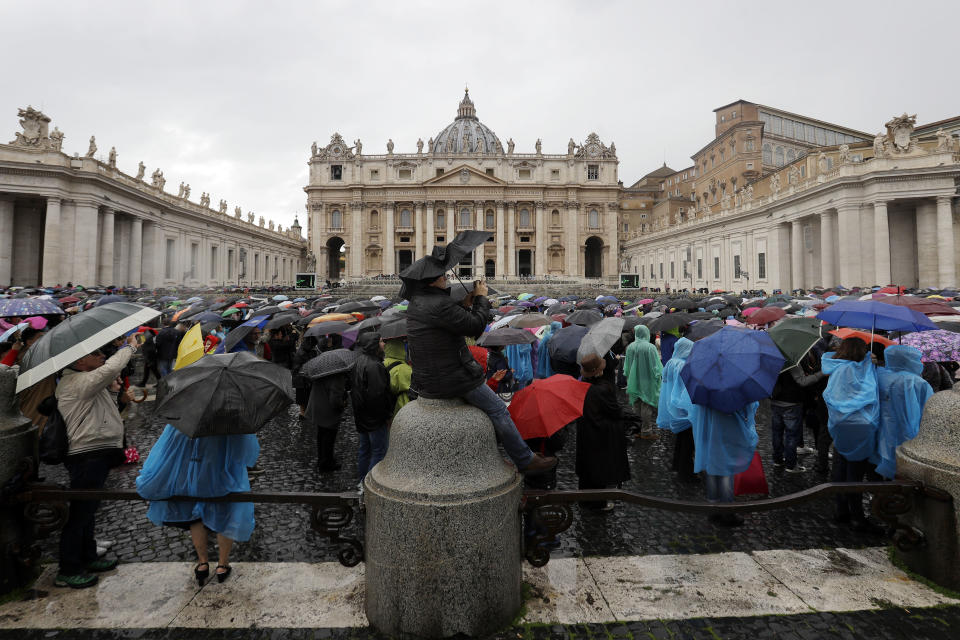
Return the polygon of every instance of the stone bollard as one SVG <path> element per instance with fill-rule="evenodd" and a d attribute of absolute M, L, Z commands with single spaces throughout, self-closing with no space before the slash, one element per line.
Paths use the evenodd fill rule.
<path fill-rule="evenodd" d="M 5 489 L 4 494 L 16 491 L 16 487 L 8 484 L 17 476 L 32 475 L 38 467 L 38 431 L 31 421 L 20 413 L 15 396 L 18 368 L 0 366 L 0 489 Z M 24 517 L 24 508 L 22 504 L 6 504 L 0 498 L 0 594 L 22 585 L 32 577 L 30 569 L 26 562 L 31 543 L 30 535 L 31 527 Z"/>
<path fill-rule="evenodd" d="M 419 399 L 406 405 L 393 420 L 387 455 L 365 478 L 366 530 L 366 612 L 369 623 L 383 633 L 439 638 L 462 634 L 482 637 L 510 623 L 521 607 L 521 538 L 519 506 L 522 492 L 521 476 L 499 454 L 492 425 L 484 413 L 458 399 Z"/>
<path fill-rule="evenodd" d="M 953 589 L 960 589 L 960 543 L 957 538 L 960 531 L 960 449 L 960 393 L 951 390 L 935 393 L 926 405 L 918 436 L 899 447 L 897 453 L 897 474 L 899 478 L 922 481 L 926 486 L 951 494 L 953 501 L 921 496 L 917 500 L 913 509 L 901 518 L 905 522 L 925 532 L 927 543 L 924 548 L 900 553 L 907 565 L 915 572 L 943 586 Z"/>

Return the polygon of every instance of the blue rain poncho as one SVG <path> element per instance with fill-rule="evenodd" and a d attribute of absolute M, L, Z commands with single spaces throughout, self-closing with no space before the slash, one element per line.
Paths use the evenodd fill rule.
<path fill-rule="evenodd" d="M 753 459 L 758 439 L 758 435 L 755 426 L 755 415 L 760 403 L 754 400 L 730 415 L 702 405 L 695 405 L 696 409 L 691 417 L 695 448 L 694 473 L 705 471 L 709 474 L 719 476 L 729 476 L 746 471 Z"/>
<path fill-rule="evenodd" d="M 657 426 L 677 434 L 692 427 L 692 413 L 695 409 L 685 385 L 680 377 L 680 373 L 694 344 L 691 340 L 682 337 L 674 346 L 673 354 L 671 358 L 663 369 L 657 419 Z"/>
<path fill-rule="evenodd" d="M 510 367 L 513 371 L 513 376 L 515 380 L 523 385 L 529 384 L 534 379 L 534 374 L 532 360 L 532 350 L 530 344 L 521 344 L 517 345 L 508 345 L 504 351 Z"/>
<path fill-rule="evenodd" d="M 852 462 L 867 459 L 874 451 L 879 420 L 879 400 L 876 369 L 869 355 L 859 362 L 833 359 L 834 351 L 822 355 L 822 371 L 829 376 L 829 382 L 822 395 L 829 412 L 828 430 L 833 439 L 836 451 Z"/>
<path fill-rule="evenodd" d="M 547 378 L 554 374 L 550 364 L 550 357 L 548 349 L 548 343 L 550 339 L 562 326 L 561 322 L 552 321 L 540 340 L 538 347 L 538 358 L 536 376 L 538 378 Z"/>
<path fill-rule="evenodd" d="M 637 325 L 634 329 L 635 340 L 626 348 L 623 371 L 627 381 L 627 394 L 631 404 L 639 400 L 648 405 L 654 407 L 658 407 L 662 376 L 663 365 L 660 360 L 656 347 L 649 342 L 650 336 L 649 329 L 643 325 Z"/>
<path fill-rule="evenodd" d="M 877 369 L 880 406 L 880 418 L 875 450 L 869 461 L 877 465 L 877 473 L 889 479 L 894 478 L 896 471 L 896 448 L 901 444 L 917 436 L 925 404 L 933 394 L 933 389 L 920 375 L 923 368 L 920 351 L 911 346 L 901 345 L 891 345 L 884 350 L 885 366 Z"/>
<path fill-rule="evenodd" d="M 254 527 L 254 503 L 217 503 L 197 501 L 165 501 L 172 496 L 218 497 L 230 493 L 251 491 L 247 469 L 256 463 L 260 448 L 256 436 L 252 434 L 189 438 L 169 423 L 151 450 L 136 481 L 137 492 L 143 497 L 151 501 L 147 513 L 148 519 L 156 525 L 177 523 L 183 524 L 201 520 L 206 527 L 235 541 L 248 541 Z"/>

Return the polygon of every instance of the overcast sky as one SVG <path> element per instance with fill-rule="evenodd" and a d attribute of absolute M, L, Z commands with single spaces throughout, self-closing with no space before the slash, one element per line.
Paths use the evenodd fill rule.
<path fill-rule="evenodd" d="M 325 145 L 336 130 L 350 143 L 360 137 L 367 153 L 385 153 L 386 139 L 393 138 L 397 153 L 414 152 L 417 138 L 428 139 L 453 120 L 466 82 L 481 120 L 505 142 L 512 136 L 519 152 L 532 152 L 535 140 L 542 137 L 544 153 L 565 153 L 568 138 L 581 142 L 593 130 L 607 143 L 616 141 L 622 179 L 626 185 L 666 162 L 676 170 L 691 165 L 690 155 L 713 138 L 713 108 L 742 98 L 873 133 L 906 109 L 924 123 L 960 114 L 960 86 L 954 74 L 960 2 L 810 1 L 799 3 L 740 1 L 577 2 L 337 1 L 52 2 L 0 0 L 0 63 L 4 86 L 0 94 L 0 135 L 11 141 L 18 129 L 16 110 L 29 104 L 42 109 L 65 134 L 64 151 L 86 153 L 88 137 L 95 133 L 102 157 L 115 145 L 122 170 L 135 175 L 138 161 L 163 169 L 170 192 L 183 180 L 191 185 L 194 202 L 206 190 L 215 204 L 220 198 L 288 226 L 304 209 L 310 142 Z"/>

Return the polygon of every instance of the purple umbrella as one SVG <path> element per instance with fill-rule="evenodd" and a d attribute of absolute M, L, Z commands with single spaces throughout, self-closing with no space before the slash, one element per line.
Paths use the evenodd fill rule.
<path fill-rule="evenodd" d="M 57 314 L 58 315 L 64 315 L 65 313 L 58 305 L 48 300 L 35 298 L 0 299 L 0 317 L 20 317 Z"/>
<path fill-rule="evenodd" d="M 931 330 L 911 333 L 902 337 L 902 344 L 917 348 L 921 353 L 921 360 L 925 362 L 938 362 L 955 361 L 960 362 L 960 334 L 945 330 Z"/>

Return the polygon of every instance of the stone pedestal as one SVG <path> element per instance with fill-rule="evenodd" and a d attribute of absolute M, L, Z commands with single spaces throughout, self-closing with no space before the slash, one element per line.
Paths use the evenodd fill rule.
<path fill-rule="evenodd" d="M 397 415 L 391 429 L 388 454 L 365 479 L 366 525 L 366 612 L 369 622 L 383 633 L 439 638 L 460 634 L 485 636 L 509 623 L 521 607 L 521 536 L 519 506 L 522 490 L 521 477 L 503 459 L 497 449 L 493 427 L 484 413 L 460 400 L 433 400 L 421 398 L 405 406 Z"/>
<path fill-rule="evenodd" d="M 11 484 L 11 480 L 37 469 L 38 461 L 38 430 L 19 410 L 14 394 L 18 368 L 0 366 L 0 489 L 15 491 L 16 487 Z M 24 564 L 31 541 L 29 537 L 30 528 L 23 516 L 23 505 L 8 505 L 0 500 L 0 594 L 19 586 L 30 577 L 28 568 Z"/>
<path fill-rule="evenodd" d="M 897 475 L 901 478 L 921 481 L 927 486 L 949 493 L 953 502 L 927 497 L 920 497 L 914 507 L 902 520 L 920 529 L 927 535 L 926 548 L 900 554 L 911 569 L 941 585 L 955 590 L 960 589 L 960 542 L 957 537 L 960 532 L 960 492 L 960 393 L 952 390 L 937 393 L 927 402 L 918 436 L 900 447 L 897 452 Z"/>

